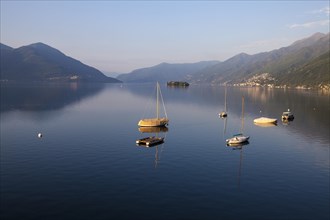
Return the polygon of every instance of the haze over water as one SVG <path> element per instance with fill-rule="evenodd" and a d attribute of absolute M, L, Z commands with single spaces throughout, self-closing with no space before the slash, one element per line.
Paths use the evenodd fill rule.
<path fill-rule="evenodd" d="M 233 87 L 227 87 L 228 118 L 220 119 L 217 114 L 224 109 L 224 87 L 191 85 L 187 88 L 172 88 L 161 85 L 167 113 L 170 120 L 168 130 L 157 134 L 141 133 L 137 126 L 137 121 L 154 110 L 152 94 L 155 84 L 39 84 L 29 85 L 1 85 L 1 176 L 0 199 L 1 219 L 210 219 L 329 219 L 329 133 L 330 129 L 329 114 L 330 107 L 329 94 L 323 94 L 316 91 Z M 250 136 L 249 144 L 235 148 L 227 146 L 225 140 L 241 130 L 241 97 L 245 99 L 243 133 Z M 164 144 L 149 148 L 135 145 L 136 139 L 155 134 L 166 138 Z M 252 120 L 262 116 L 278 118 L 278 126 L 260 127 L 255 125 Z M 281 122 L 280 117 L 289 107 L 296 118 L 287 124 Z M 39 131 L 44 135 L 40 140 L 36 135 Z"/>

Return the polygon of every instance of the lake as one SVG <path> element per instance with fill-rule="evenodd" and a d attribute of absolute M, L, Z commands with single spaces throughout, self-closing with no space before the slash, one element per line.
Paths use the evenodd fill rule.
<path fill-rule="evenodd" d="M 218 113 L 224 109 L 225 87 L 219 86 L 191 85 L 187 88 L 172 88 L 162 84 L 161 89 L 169 119 L 168 130 L 148 134 L 138 129 L 137 122 L 155 111 L 153 92 L 155 88 L 153 84 L 2 84 L 1 89 L 1 190 L 0 198 L 1 219 L 190 219 L 309 219 L 328 220 L 330 216 L 329 169 L 329 158 L 330 108 L 329 95 L 317 91 L 261 88 L 227 87 L 228 118 L 218 118 Z M 250 136 L 249 144 L 233 147 L 227 146 L 225 140 L 240 131 L 242 123 L 242 95 L 244 99 L 244 116 L 243 133 Z M 148 148 L 136 145 L 135 140 L 151 135 L 166 137 L 163 144 Z M 262 116 L 278 118 L 277 126 L 263 127 L 254 124 L 252 120 Z M 281 114 L 289 108 L 294 113 L 295 119 L 288 123 L 282 123 Z M 36 137 L 39 132 L 43 134 L 42 138 Z"/>

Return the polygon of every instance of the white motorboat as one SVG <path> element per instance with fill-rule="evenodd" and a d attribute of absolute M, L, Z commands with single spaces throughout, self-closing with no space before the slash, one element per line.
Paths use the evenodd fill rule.
<path fill-rule="evenodd" d="M 277 119 L 276 118 L 260 117 L 261 118 L 254 119 L 254 123 L 259 124 L 266 124 L 270 123 L 275 124 L 277 123 Z"/>
<path fill-rule="evenodd" d="M 226 141 L 227 145 L 238 144 L 244 143 L 248 141 L 250 137 L 248 136 L 243 135 L 242 130 L 243 132 L 244 124 L 244 97 L 242 97 L 242 121 L 240 133 L 241 131 L 241 133 L 233 135 L 234 136 L 228 139 L 226 139 Z"/>
<path fill-rule="evenodd" d="M 242 134 L 234 134 L 232 138 L 226 139 L 226 143 L 229 145 L 232 144 L 238 144 L 243 143 L 248 141 L 250 137 L 249 136 L 245 136 Z"/>

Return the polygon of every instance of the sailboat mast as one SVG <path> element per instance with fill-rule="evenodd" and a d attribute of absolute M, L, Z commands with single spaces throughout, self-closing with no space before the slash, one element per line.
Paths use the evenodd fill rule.
<path fill-rule="evenodd" d="M 225 88 L 225 112 L 227 112 L 227 85 Z"/>
<path fill-rule="evenodd" d="M 242 96 L 242 121 L 241 130 L 241 134 L 243 132 L 244 124 L 244 96 Z"/>
<path fill-rule="evenodd" d="M 157 100 L 156 105 L 157 119 L 159 119 L 159 84 L 157 81 Z"/>

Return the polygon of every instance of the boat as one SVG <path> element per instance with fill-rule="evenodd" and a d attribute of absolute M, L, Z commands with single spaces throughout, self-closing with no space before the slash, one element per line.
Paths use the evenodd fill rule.
<path fill-rule="evenodd" d="M 219 113 L 219 117 L 223 118 L 227 117 L 227 85 L 225 88 L 225 106 L 224 111 L 223 111 Z"/>
<path fill-rule="evenodd" d="M 240 144 L 244 143 L 248 141 L 250 137 L 249 136 L 245 136 L 241 133 L 233 135 L 233 137 L 229 139 L 226 140 L 227 144 L 229 145 L 233 145 Z"/>
<path fill-rule="evenodd" d="M 242 119 L 241 132 L 237 134 L 234 134 L 232 138 L 226 139 L 227 146 L 228 145 L 233 145 L 247 142 L 249 140 L 250 136 L 247 136 L 243 135 L 243 131 L 242 133 L 244 126 L 244 97 L 242 97 Z"/>
<path fill-rule="evenodd" d="M 288 111 L 284 112 L 283 112 L 281 117 L 283 121 L 289 121 L 294 119 L 294 115 L 293 114 L 290 110 L 289 108 Z"/>
<path fill-rule="evenodd" d="M 259 124 L 275 124 L 277 123 L 277 119 L 276 118 L 260 117 L 261 118 L 254 119 L 254 123 Z"/>
<path fill-rule="evenodd" d="M 138 126 L 141 127 L 162 127 L 168 125 L 169 121 L 165 108 L 163 99 L 159 84 L 158 81 L 156 85 L 157 90 L 156 94 L 157 98 L 156 103 L 156 118 L 146 118 L 142 119 L 138 122 Z M 165 117 L 160 118 L 159 115 L 159 99 L 161 99 L 164 109 Z"/>
<path fill-rule="evenodd" d="M 228 112 L 224 111 L 219 113 L 219 117 L 223 118 L 227 117 L 227 113 Z"/>
<path fill-rule="evenodd" d="M 144 146 L 148 147 L 160 144 L 164 142 L 164 137 L 160 137 L 150 136 L 152 137 L 147 137 L 136 140 L 136 144 L 139 145 L 146 145 Z"/>

